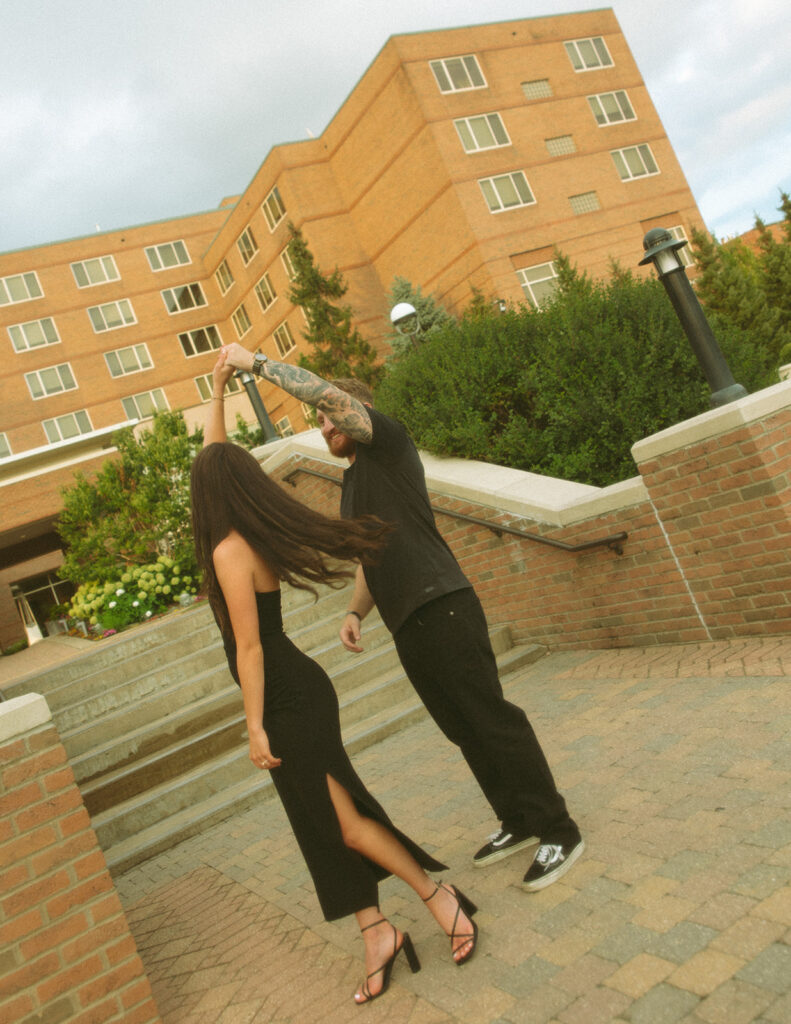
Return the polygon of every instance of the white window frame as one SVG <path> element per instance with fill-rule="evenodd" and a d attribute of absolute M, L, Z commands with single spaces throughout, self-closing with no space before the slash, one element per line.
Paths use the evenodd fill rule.
<path fill-rule="evenodd" d="M 440 92 L 444 94 L 486 88 L 487 83 L 475 54 L 464 55 L 432 60 L 429 63 Z M 454 74 L 458 69 L 462 71 L 469 84 L 458 85 L 454 83 Z M 474 82 L 473 78 L 476 73 L 481 82 Z"/>
<path fill-rule="evenodd" d="M 240 303 L 232 313 L 231 318 L 238 337 L 241 339 L 252 327 L 252 322 L 246 309 L 244 303 Z"/>
<path fill-rule="evenodd" d="M 77 389 L 78 385 L 72 369 L 69 363 L 62 363 L 25 373 L 25 379 L 32 398 L 36 401 Z M 42 374 L 53 374 L 57 377 L 60 386 L 52 387 L 44 382 Z"/>
<path fill-rule="evenodd" d="M 293 281 L 297 275 L 287 246 L 286 248 L 281 251 L 280 257 L 286 276 L 289 281 Z"/>
<path fill-rule="evenodd" d="M 296 343 L 287 321 L 283 320 L 273 332 L 272 336 L 274 340 L 281 358 L 283 358 L 296 349 Z M 281 338 L 287 340 L 282 342 Z"/>
<path fill-rule="evenodd" d="M 273 305 L 277 298 L 277 294 L 271 282 L 268 273 L 264 273 L 256 284 L 254 289 L 260 305 L 263 312 L 265 312 Z"/>
<path fill-rule="evenodd" d="M 183 353 L 186 358 L 192 358 L 216 351 L 222 347 L 222 339 L 218 328 L 215 324 L 211 324 L 179 333 L 178 338 Z M 209 343 L 208 347 L 203 346 L 203 340 Z M 211 343 L 216 339 L 216 345 Z M 193 350 L 188 352 L 188 347 Z M 195 342 L 202 343 L 199 345 Z"/>
<path fill-rule="evenodd" d="M 149 351 L 145 342 L 105 352 L 104 356 L 110 376 L 114 379 L 151 369 L 154 367 Z M 125 360 L 128 366 L 132 363 L 136 364 L 134 368 L 126 369 Z M 118 367 L 117 372 L 114 372 L 114 364 Z"/>
<path fill-rule="evenodd" d="M 598 70 L 602 68 L 613 67 L 614 62 L 602 36 L 597 36 L 565 41 L 564 46 L 573 68 L 576 73 L 581 73 Z M 589 63 L 586 54 L 588 50 L 592 50 L 595 60 Z"/>
<path fill-rule="evenodd" d="M 13 454 L 11 447 L 5 432 L 0 432 L 0 460 L 9 457 Z"/>
<path fill-rule="evenodd" d="M 558 281 L 557 269 L 554 261 L 548 261 L 516 270 L 517 276 L 527 302 L 534 308 L 539 308 L 541 304 L 553 295 L 557 285 L 553 285 L 549 291 L 542 289 L 543 294 L 535 295 L 534 286 L 543 284 L 549 281 Z M 541 271 L 545 271 L 545 276 L 541 277 L 537 276 L 535 280 L 529 280 L 532 271 L 537 273 Z"/>
<path fill-rule="evenodd" d="M 160 272 L 191 264 L 191 260 L 185 242 L 179 239 L 144 248 L 152 272 Z"/>
<path fill-rule="evenodd" d="M 617 90 L 609 92 L 588 95 L 587 99 L 592 114 L 598 126 L 604 128 L 614 125 L 637 120 L 637 116 L 625 90 Z M 618 108 L 619 116 L 612 115 L 604 107 L 604 101 L 610 101 Z"/>
<path fill-rule="evenodd" d="M 113 255 L 108 255 L 75 262 L 70 265 L 77 287 L 81 289 L 92 287 L 121 279 Z M 81 274 L 85 280 L 79 279 Z"/>
<path fill-rule="evenodd" d="M 47 346 L 61 343 L 54 320 L 49 316 L 32 321 L 10 325 L 7 328 L 15 352 L 19 353 Z M 39 333 L 43 340 L 37 340 Z"/>
<path fill-rule="evenodd" d="M 140 407 L 140 400 L 146 398 L 150 401 L 155 411 L 168 411 L 170 407 L 168 403 L 163 388 L 156 388 L 149 391 L 142 392 L 126 397 L 122 399 L 122 405 L 125 413 L 128 419 L 136 419 L 141 420 L 153 417 L 153 412 L 149 413 L 142 411 Z M 130 404 L 134 411 L 134 415 L 130 415 Z"/>
<path fill-rule="evenodd" d="M 259 250 L 254 235 L 250 226 L 247 226 L 238 238 L 236 244 L 244 265 L 247 266 L 253 259 Z"/>
<path fill-rule="evenodd" d="M 477 180 L 489 210 L 493 214 L 506 212 L 535 204 L 536 200 L 525 173 L 520 170 Z M 511 198 L 506 194 L 510 186 L 519 201 L 507 203 L 505 198 Z M 530 197 L 525 199 L 525 192 Z"/>
<path fill-rule="evenodd" d="M 497 111 L 487 113 L 454 120 L 454 125 L 465 153 L 474 153 L 512 145 L 511 141 L 501 116 Z M 484 122 L 494 141 L 492 144 L 480 145 L 475 135 L 475 130 L 473 126 L 478 122 Z M 507 141 L 497 141 L 497 134 L 492 124 L 498 125 Z M 468 142 L 475 144 L 468 146 Z"/>
<path fill-rule="evenodd" d="M 87 308 L 87 312 L 95 333 L 101 333 L 108 331 L 122 329 L 137 322 L 131 302 L 127 299 L 122 299 Z M 107 312 L 114 309 L 117 317 L 122 323 L 112 323 L 108 327 L 107 320 Z M 103 323 L 105 326 L 97 326 L 97 321 Z"/>
<path fill-rule="evenodd" d="M 35 271 L 32 271 L 0 278 L 0 305 L 10 305 L 43 297 L 44 293 Z M 13 297 L 13 291 L 24 291 L 24 296 L 17 298 Z"/>
<path fill-rule="evenodd" d="M 200 282 L 193 282 L 171 288 L 162 290 L 161 295 L 167 311 L 169 315 L 177 315 L 207 305 L 207 301 Z"/>
<path fill-rule="evenodd" d="M 695 261 L 691 251 L 691 246 L 688 244 L 682 248 L 675 250 L 676 254 L 682 265 L 686 267 L 694 265 Z M 680 224 L 667 229 L 668 231 L 676 241 L 686 241 L 689 243 L 685 230 Z"/>
<path fill-rule="evenodd" d="M 625 182 L 641 179 L 645 177 L 658 175 L 660 171 L 650 147 L 647 143 L 644 143 L 609 151 L 621 180 Z M 629 165 L 630 158 L 638 158 L 643 170 L 635 173 Z M 649 168 L 648 159 L 653 166 L 653 170 Z"/>
<path fill-rule="evenodd" d="M 274 428 L 278 435 L 282 438 L 294 436 L 295 432 L 291 425 L 290 418 L 286 415 L 273 423 Z"/>
<path fill-rule="evenodd" d="M 205 403 L 211 400 L 213 391 L 213 377 L 211 372 L 194 378 L 194 380 L 201 402 Z M 227 382 L 226 387 L 227 394 L 235 394 L 241 392 L 242 388 L 241 383 L 237 377 L 231 376 Z"/>
<path fill-rule="evenodd" d="M 271 233 L 283 219 L 287 211 L 276 184 L 269 192 L 262 205 L 262 209 L 268 224 Z"/>
<path fill-rule="evenodd" d="M 225 295 L 236 282 L 227 260 L 224 259 L 219 265 L 215 273 L 215 279 L 218 285 L 221 295 Z"/>
<path fill-rule="evenodd" d="M 93 429 L 88 411 L 84 409 L 68 413 L 42 421 L 42 426 L 48 443 L 53 444 L 76 437 L 91 433 Z M 73 422 L 75 430 L 64 436 L 63 425 L 69 421 Z"/>

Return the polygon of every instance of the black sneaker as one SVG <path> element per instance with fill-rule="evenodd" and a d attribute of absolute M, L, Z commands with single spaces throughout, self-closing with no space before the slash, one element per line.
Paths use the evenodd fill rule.
<path fill-rule="evenodd" d="M 481 867 L 505 858 L 529 845 L 540 843 L 540 838 L 533 836 L 516 835 L 501 829 L 488 837 L 487 843 L 474 855 L 473 862 L 475 866 Z"/>
<path fill-rule="evenodd" d="M 581 855 L 585 848 L 584 840 L 580 839 L 575 846 L 565 846 L 553 844 L 542 844 L 539 849 L 531 866 L 525 875 L 523 881 L 523 888 L 529 891 L 536 891 L 548 886 L 564 875 Z"/>

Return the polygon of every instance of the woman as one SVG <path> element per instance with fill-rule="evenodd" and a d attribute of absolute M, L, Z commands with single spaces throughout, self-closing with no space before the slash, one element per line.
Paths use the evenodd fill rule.
<path fill-rule="evenodd" d="M 452 885 L 435 884 L 425 871 L 445 868 L 396 828 L 356 774 L 342 746 L 337 698 L 326 673 L 291 643 L 282 631 L 279 582 L 313 590 L 312 583 L 334 583 L 353 571 L 338 567 L 334 560 L 374 559 L 388 528 L 377 521 L 345 521 L 329 519 L 300 504 L 266 476 L 248 451 L 227 442 L 222 402 L 225 386 L 233 371 L 221 353 L 213 372 L 214 392 L 203 449 L 193 464 L 191 483 L 194 541 L 209 600 L 222 634 L 231 671 L 242 691 L 252 764 L 270 772 L 311 874 L 322 910 L 329 921 L 354 912 L 365 942 L 366 978 L 353 997 L 359 1005 L 385 993 L 395 961 L 402 948 L 414 973 L 420 966 L 410 939 L 379 912 L 377 882 L 395 873 L 416 891 L 451 940 L 453 962 L 460 966 L 472 957 L 478 939 L 474 905 Z"/>

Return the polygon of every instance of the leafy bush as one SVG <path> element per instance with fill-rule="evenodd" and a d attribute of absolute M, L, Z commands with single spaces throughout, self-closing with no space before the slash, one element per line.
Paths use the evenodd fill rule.
<path fill-rule="evenodd" d="M 560 255 L 561 288 L 552 301 L 538 310 L 524 305 L 501 314 L 481 302 L 457 324 L 446 325 L 387 365 L 390 370 L 376 392 L 377 407 L 403 421 L 420 447 L 439 454 L 475 459 L 602 487 L 632 476 L 637 472 L 629 450 L 637 440 L 709 409 L 709 388 L 661 284 L 654 279 L 644 280 L 615 268 L 610 282 L 595 282 L 574 272 Z M 737 381 L 751 391 L 776 381 L 770 354 L 735 326 L 712 320 L 712 325 Z"/>
<path fill-rule="evenodd" d="M 145 621 L 178 601 L 182 594 L 195 595 L 197 591 L 197 581 L 190 571 L 185 573 L 184 568 L 168 556 L 161 556 L 155 562 L 123 570 L 116 580 L 103 583 L 92 582 L 81 584 L 74 596 L 68 611 L 71 618 L 84 621 L 98 629 L 116 631 L 134 623 Z"/>

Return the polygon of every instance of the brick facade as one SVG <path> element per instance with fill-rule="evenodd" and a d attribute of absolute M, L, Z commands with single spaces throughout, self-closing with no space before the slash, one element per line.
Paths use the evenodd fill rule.
<path fill-rule="evenodd" d="M 0 705 L 0 967 L 0 1019 L 35 1024 L 161 1024 L 147 978 L 116 891 L 44 698 L 34 693 Z"/>

